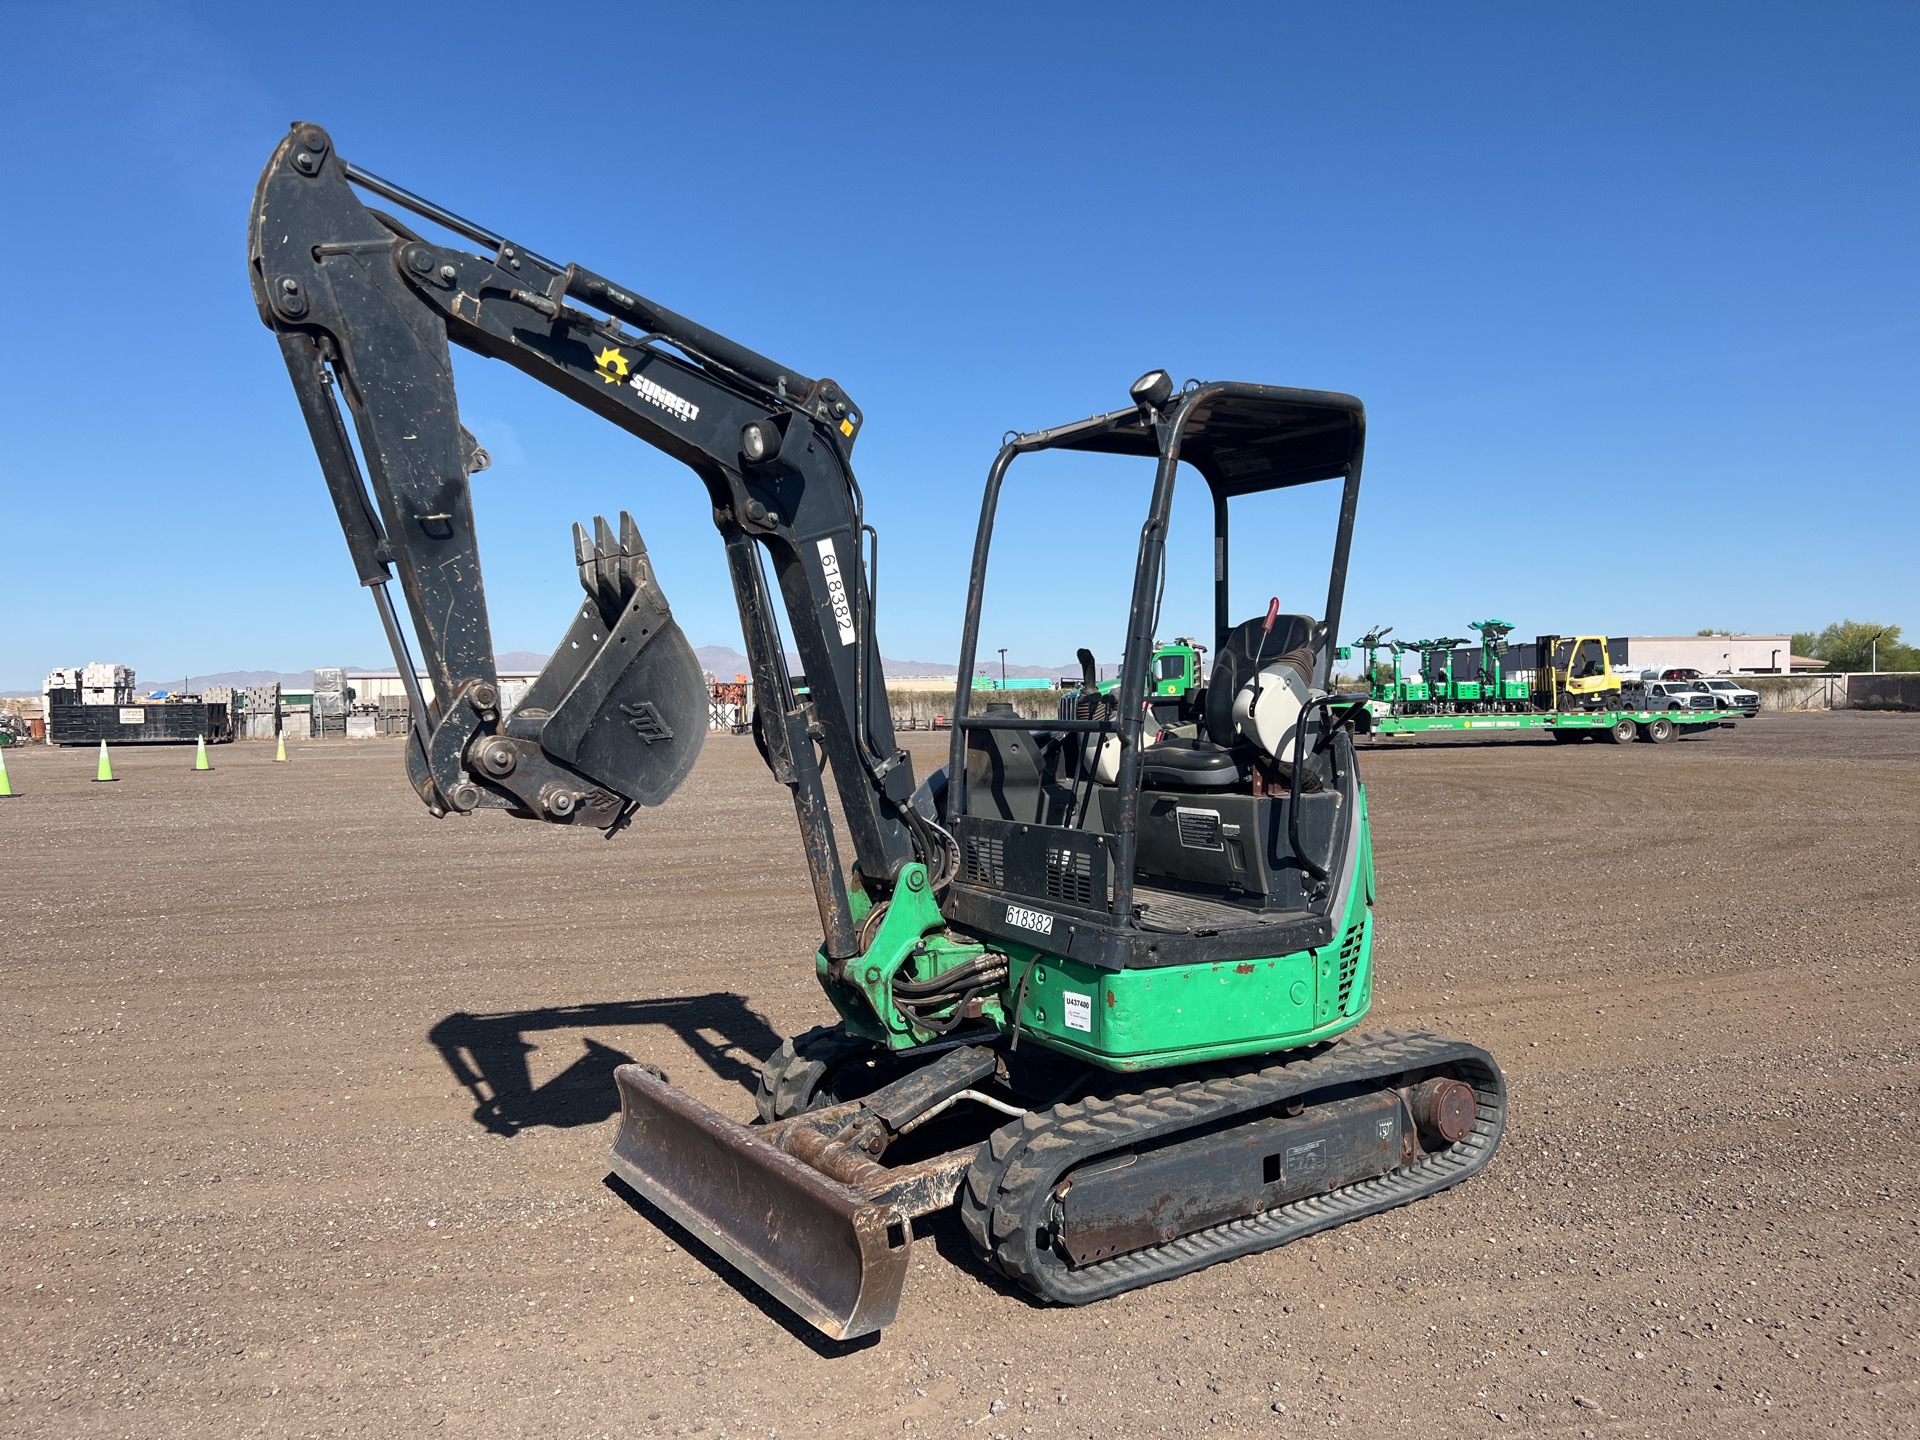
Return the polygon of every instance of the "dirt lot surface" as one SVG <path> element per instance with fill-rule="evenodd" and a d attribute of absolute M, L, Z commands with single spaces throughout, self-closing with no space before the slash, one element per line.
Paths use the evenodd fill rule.
<path fill-rule="evenodd" d="M 875 1342 L 837 1347 L 798 1325 L 604 1184 L 616 1062 L 653 1059 L 691 1092 L 745 1119 L 756 1061 L 784 1035 L 825 1018 L 808 959 L 818 936 L 788 806 L 745 742 L 716 736 L 683 793 L 615 841 L 495 818 L 433 822 L 410 796 L 392 742 L 296 746 L 286 767 L 257 744 L 221 748 L 202 777 L 180 750 L 122 752 L 117 785 L 92 785 L 92 754 L 34 748 L 8 756 L 19 798 L 0 801 L 0 974 L 2 1434 L 27 1435 L 1107 1436 L 1240 1434 L 1920 1435 L 1920 1263 L 1914 1133 L 1920 1116 L 1920 718 L 1841 714 L 1770 717 L 1668 747 L 1435 742 L 1366 753 L 1380 868 L 1378 1027 L 1425 1026 L 1488 1046 L 1507 1068 L 1513 1116 L 1501 1153 L 1478 1179 L 1423 1203 L 1085 1310 L 1045 1310 L 985 1277 L 951 1217 L 919 1244 L 900 1320 Z"/>

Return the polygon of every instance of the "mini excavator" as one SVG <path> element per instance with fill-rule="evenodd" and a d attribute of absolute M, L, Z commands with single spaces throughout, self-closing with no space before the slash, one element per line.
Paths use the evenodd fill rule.
<path fill-rule="evenodd" d="M 982 1261 L 1042 1300 L 1078 1305 L 1259 1251 L 1438 1192 L 1486 1165 L 1505 1125 L 1505 1084 L 1493 1057 L 1473 1045 L 1416 1031 L 1353 1035 L 1372 1003 L 1374 873 L 1367 808 L 1349 728 L 1367 698 L 1332 693 L 1332 663 L 1361 476 L 1364 407 L 1343 393 L 1143 375 L 1118 410 L 1006 439 L 988 474 L 974 545 L 947 764 L 919 784 L 888 713 L 873 612 L 879 548 L 850 462 L 865 416 L 843 387 L 778 364 L 578 265 L 556 263 L 342 159 L 324 129 L 297 123 L 259 181 L 250 221 L 251 287 L 286 363 L 361 584 L 370 589 L 412 704 L 406 773 L 433 816 L 481 811 L 614 833 L 684 780 L 706 736 L 703 674 L 658 585 L 633 518 L 574 528 L 583 599 L 551 661 L 512 708 L 502 702 L 483 591 L 468 479 L 488 458 L 459 420 L 449 344 L 506 362 L 686 465 L 706 487 L 726 556 L 756 688 L 755 742 L 772 775 L 791 792 L 824 937 L 813 962 L 836 1021 L 787 1040 L 764 1063 L 754 1124 L 742 1124 L 678 1091 L 655 1066 L 621 1065 L 614 1174 L 806 1320 L 839 1339 L 876 1332 L 897 1313 L 917 1223 L 954 1204 Z M 971 686 L 997 504 L 1016 459 L 1064 449 L 1152 467 L 1117 688 L 1089 683 L 1051 720 L 976 704 Z M 1342 486 L 1324 615 L 1229 612 L 1229 511 L 1237 498 L 1326 481 Z M 1215 527 L 1213 662 L 1186 725 L 1157 730 L 1146 698 L 1176 479 L 1205 484 Z M 1306 538 L 1261 526 L 1251 536 L 1260 565 L 1300 567 Z M 433 695 L 422 695 L 390 584 L 395 574 Z M 804 668 L 803 692 L 787 670 L 774 596 Z M 828 776 L 839 798 L 850 858 L 829 814 Z"/>

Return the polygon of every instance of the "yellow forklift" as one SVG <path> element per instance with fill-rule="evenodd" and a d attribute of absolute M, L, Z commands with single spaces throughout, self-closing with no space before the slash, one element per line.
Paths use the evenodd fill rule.
<path fill-rule="evenodd" d="M 1612 667 L 1606 638 L 1598 636 L 1567 637 L 1544 635 L 1536 638 L 1533 700 L 1539 708 L 1553 710 L 1593 710 L 1617 708 L 1623 683 Z"/>

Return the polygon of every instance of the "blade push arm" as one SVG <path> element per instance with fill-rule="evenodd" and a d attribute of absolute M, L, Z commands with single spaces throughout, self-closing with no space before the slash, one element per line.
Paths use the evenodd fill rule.
<path fill-rule="evenodd" d="M 486 458 L 458 418 L 449 343 L 507 362 L 689 466 L 706 486 L 725 547 L 762 712 L 769 764 L 793 792 L 832 954 L 855 948 L 814 745 L 829 763 L 863 877 L 886 884 L 917 854 L 911 764 L 895 743 L 874 637 L 858 489 L 849 460 L 862 416 L 834 382 L 801 376 L 577 266 L 561 267 L 345 164 L 318 126 L 296 125 L 263 172 L 251 218 L 250 275 L 262 319 L 278 336 L 361 582 L 375 590 L 404 677 L 413 674 L 386 592 L 396 570 L 435 699 L 417 706 L 409 775 L 434 809 L 500 806 L 520 815 L 613 828 L 639 804 L 659 803 L 685 777 L 704 734 L 706 698 L 696 662 L 661 596 L 632 521 L 575 538 L 586 598 L 561 646 L 511 717 L 501 713 L 467 478 Z M 490 257 L 432 243 L 360 200 L 353 181 L 495 250 Z M 793 697 L 761 558 L 770 563 L 807 679 L 806 699 Z M 333 396 L 339 393 L 352 417 L 364 476 Z"/>

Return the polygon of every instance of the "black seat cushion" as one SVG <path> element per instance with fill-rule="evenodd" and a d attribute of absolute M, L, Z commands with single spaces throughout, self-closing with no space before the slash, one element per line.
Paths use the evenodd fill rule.
<path fill-rule="evenodd" d="M 1308 615 L 1277 615 L 1271 632 L 1263 632 L 1265 616 L 1244 622 L 1229 632 L 1212 668 L 1205 698 L 1205 735 L 1220 747 L 1237 744 L 1232 715 L 1234 700 L 1242 686 L 1263 668 L 1298 648 L 1314 648 L 1321 626 Z"/>
<path fill-rule="evenodd" d="M 1141 753 L 1141 783 L 1143 788 L 1200 791 L 1229 790 L 1245 782 L 1249 774 L 1245 757 L 1204 740 L 1169 740 L 1147 747 Z"/>

